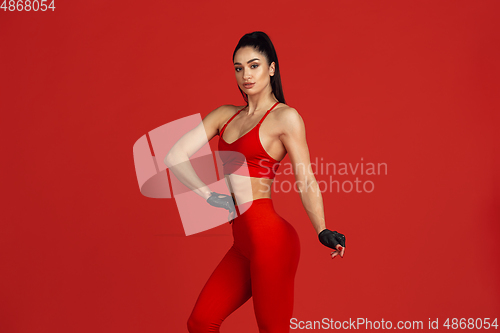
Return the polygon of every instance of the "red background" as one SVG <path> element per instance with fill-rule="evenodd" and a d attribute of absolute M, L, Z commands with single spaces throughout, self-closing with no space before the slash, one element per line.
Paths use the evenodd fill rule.
<path fill-rule="evenodd" d="M 204 116 L 221 104 L 244 104 L 235 82 L 231 56 L 239 37 L 257 29 L 268 32 L 278 51 L 286 102 L 298 110 L 305 122 L 311 157 L 334 163 L 387 163 L 388 175 L 358 176 L 375 184 L 373 193 L 323 192 L 327 227 L 343 232 L 347 238 L 345 259 L 329 259 L 330 251 L 319 243 L 297 193 L 273 193 L 275 209 L 299 231 L 302 250 L 296 281 L 295 317 L 301 320 L 365 318 L 372 320 L 419 320 L 455 318 L 491 318 L 500 316 L 500 274 L 498 241 L 500 233 L 498 132 L 499 122 L 499 6 L 497 1 L 285 1 L 219 2 L 55 1 L 55 12 L 0 12 L 0 94 L 2 149 L 2 222 L 0 226 L 0 327 L 3 332 L 186 332 L 186 321 L 204 283 L 232 243 L 229 224 L 185 238 L 174 200 L 144 198 L 138 187 L 131 148 L 137 139 L 152 129 L 196 112 Z M 225 320 L 222 332 L 258 332 L 251 300 Z M 356 176 L 333 175 L 333 179 L 354 181 Z M 293 180 L 292 176 L 279 175 L 277 181 Z"/>

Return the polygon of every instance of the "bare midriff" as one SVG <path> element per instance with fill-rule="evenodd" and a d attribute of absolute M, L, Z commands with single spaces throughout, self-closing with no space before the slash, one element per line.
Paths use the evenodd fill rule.
<path fill-rule="evenodd" d="M 236 206 L 240 205 L 247 202 L 263 198 L 271 198 L 272 187 L 273 179 L 252 177 L 236 175 L 232 174 L 233 175 L 225 175 L 225 179 L 231 194 L 236 203 Z"/>

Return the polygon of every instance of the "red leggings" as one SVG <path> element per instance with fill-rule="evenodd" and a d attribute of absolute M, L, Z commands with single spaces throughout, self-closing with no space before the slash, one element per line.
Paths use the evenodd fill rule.
<path fill-rule="evenodd" d="M 218 332 L 221 324 L 225 318 L 246 302 L 249 298 L 253 296 L 254 310 L 260 333 L 288 333 L 293 310 L 294 288 L 294 281 L 300 254 L 300 246 L 298 234 L 293 226 L 276 213 L 271 198 L 261 198 L 249 203 L 238 206 L 243 213 L 236 218 L 232 224 L 234 243 L 218 265 L 206 283 L 198 298 L 188 321 L 188 329 L 190 333 L 197 333 Z M 244 210 L 242 206 L 252 204 L 248 210 Z"/>

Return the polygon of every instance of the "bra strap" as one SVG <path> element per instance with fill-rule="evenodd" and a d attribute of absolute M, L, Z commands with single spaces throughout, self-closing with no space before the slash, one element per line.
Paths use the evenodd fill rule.
<path fill-rule="evenodd" d="M 262 123 L 267 116 L 280 102 L 279 101 L 275 103 L 266 113 L 259 122 L 259 126 Z"/>

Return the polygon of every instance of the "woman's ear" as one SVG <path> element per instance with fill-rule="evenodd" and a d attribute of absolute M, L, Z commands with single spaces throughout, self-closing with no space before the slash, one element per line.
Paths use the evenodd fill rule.
<path fill-rule="evenodd" d="M 270 76 L 274 76 L 275 72 L 275 62 L 272 62 L 270 66 Z"/>

